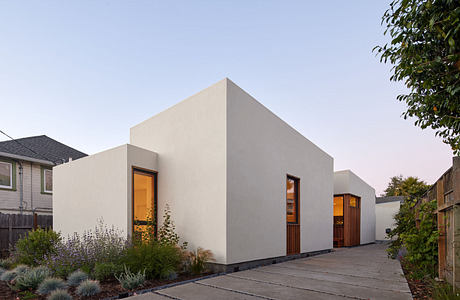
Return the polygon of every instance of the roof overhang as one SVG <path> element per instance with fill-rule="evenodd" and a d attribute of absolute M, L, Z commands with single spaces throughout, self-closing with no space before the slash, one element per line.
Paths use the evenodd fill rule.
<path fill-rule="evenodd" d="M 39 163 L 40 164 L 52 166 L 56 165 L 56 164 L 50 161 L 33 158 L 25 156 L 8 153 L 4 152 L 0 152 L 0 157 L 6 157 L 11 159 L 28 161 L 31 162 Z"/>

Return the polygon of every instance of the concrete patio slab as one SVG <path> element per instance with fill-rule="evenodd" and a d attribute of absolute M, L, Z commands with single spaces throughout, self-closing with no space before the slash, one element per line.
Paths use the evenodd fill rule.
<path fill-rule="evenodd" d="M 338 249 L 332 253 L 299 259 L 215 277 L 199 280 L 194 282 L 160 290 L 153 293 L 142 295 L 142 298 L 129 298 L 135 300 L 156 300 L 163 296 L 181 300 L 192 299 L 267 299 L 271 300 L 292 299 L 378 299 L 401 300 L 412 299 L 410 291 L 398 261 L 386 258 L 386 244 L 372 244 L 358 247 Z"/>

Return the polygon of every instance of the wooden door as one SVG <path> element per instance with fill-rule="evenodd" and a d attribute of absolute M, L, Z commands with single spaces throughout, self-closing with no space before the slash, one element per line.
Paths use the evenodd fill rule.
<path fill-rule="evenodd" d="M 287 255 L 297 254 L 300 253 L 300 222 L 299 199 L 299 179 L 292 176 L 287 176 L 286 187 L 286 206 L 287 240 Z"/>
<path fill-rule="evenodd" d="M 361 204 L 360 202 L 361 198 L 349 194 L 343 195 L 344 199 L 344 246 L 356 246 L 360 244 L 360 208 Z"/>

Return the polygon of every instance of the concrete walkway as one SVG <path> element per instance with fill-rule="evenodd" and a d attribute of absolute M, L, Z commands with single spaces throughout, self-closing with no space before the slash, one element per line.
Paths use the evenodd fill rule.
<path fill-rule="evenodd" d="M 151 300 L 182 299 L 186 300 L 227 299 L 351 299 L 412 299 L 408 285 L 403 275 L 399 262 L 387 258 L 384 244 L 373 244 L 359 247 L 339 249 L 329 254 L 314 256 L 229 274 L 201 280 L 129 298 L 131 300 Z"/>

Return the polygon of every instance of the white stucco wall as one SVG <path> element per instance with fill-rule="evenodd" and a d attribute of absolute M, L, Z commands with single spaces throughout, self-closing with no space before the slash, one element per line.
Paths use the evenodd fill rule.
<path fill-rule="evenodd" d="M 82 233 L 86 230 L 93 229 L 101 217 L 106 225 L 113 226 L 127 234 L 131 231 L 131 167 L 138 166 L 155 171 L 157 167 L 157 154 L 131 145 L 126 144 L 121 146 L 54 167 L 53 172 L 53 228 L 66 236 L 75 232 Z"/>
<path fill-rule="evenodd" d="M 352 194 L 361 198 L 361 213 L 360 236 L 360 243 L 363 244 L 375 242 L 376 219 L 375 210 L 375 189 L 373 188 L 355 174 L 349 170 L 340 171 L 334 172 L 334 194 Z"/>
<path fill-rule="evenodd" d="M 392 201 L 394 202 L 389 202 L 376 204 L 375 208 L 376 216 L 376 240 L 388 240 L 386 232 L 386 228 L 394 229 L 394 216 L 399 212 L 400 206 L 400 201 Z"/>
<path fill-rule="evenodd" d="M 227 81 L 227 223 L 227 250 L 228 254 L 227 263 L 235 263 L 245 261 L 286 255 L 286 174 L 300 177 L 300 203 L 301 253 L 332 248 L 333 170 L 333 158 L 328 155 L 232 82 Z"/>
<path fill-rule="evenodd" d="M 206 249 L 211 249 L 218 263 L 226 263 L 226 81 L 224 80 L 192 96 L 170 108 L 131 128 L 130 135 L 130 143 L 137 146 L 154 151 L 159 154 L 158 167 L 158 203 L 160 223 L 166 202 L 170 206 L 178 235 L 188 242 L 191 249 L 202 247 Z"/>

